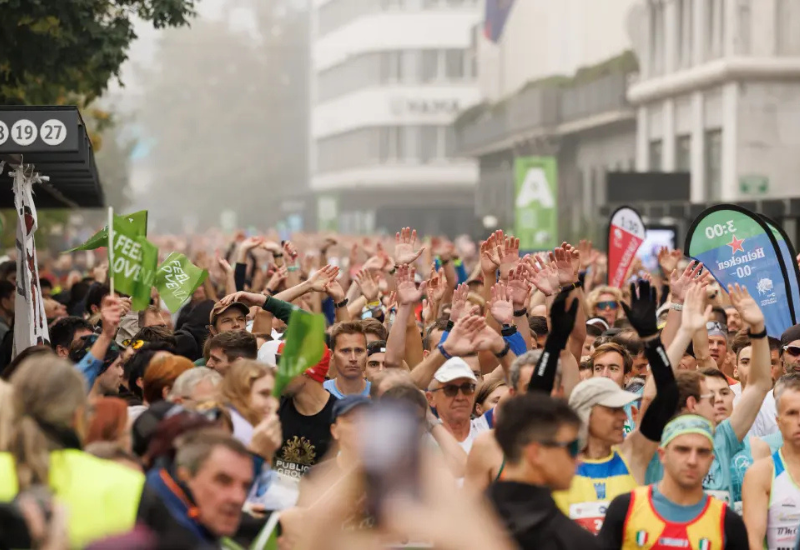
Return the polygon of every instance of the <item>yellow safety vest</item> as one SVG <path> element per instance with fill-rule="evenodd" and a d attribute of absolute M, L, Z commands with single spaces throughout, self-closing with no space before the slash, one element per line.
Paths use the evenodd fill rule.
<path fill-rule="evenodd" d="M 625 523 L 622 550 L 660 550 L 678 548 L 697 550 L 724 550 L 724 523 L 726 504 L 715 498 L 709 497 L 705 508 L 699 516 L 689 523 L 668 522 L 657 513 L 652 504 L 652 485 L 638 488 L 632 492 L 627 517 Z"/>
<path fill-rule="evenodd" d="M 50 452 L 49 485 L 58 502 L 67 507 L 69 543 L 71 548 L 82 548 L 94 541 L 130 531 L 134 527 L 145 479 L 143 474 L 107 460 L 100 459 L 78 450 L 68 449 Z M 0 502 L 7 502 L 14 499 L 19 490 L 14 458 L 10 453 L 0 452 Z"/>

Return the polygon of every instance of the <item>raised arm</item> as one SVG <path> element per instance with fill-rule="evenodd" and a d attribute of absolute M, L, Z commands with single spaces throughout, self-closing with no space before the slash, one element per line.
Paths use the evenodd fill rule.
<path fill-rule="evenodd" d="M 404 265 L 397 269 L 397 286 L 396 295 L 398 306 L 394 322 L 389 332 L 385 361 L 386 367 L 401 367 L 406 350 L 407 327 L 409 320 L 413 315 L 413 308 L 421 300 L 426 287 L 424 282 L 418 289 L 414 282 L 415 268 Z"/>
<path fill-rule="evenodd" d="M 652 376 L 656 386 L 656 396 L 644 414 L 636 429 L 625 440 L 621 446 L 621 451 L 629 463 L 632 474 L 638 483 L 643 483 L 647 467 L 659 444 L 664 427 L 674 414 L 678 401 L 678 390 L 674 375 L 665 350 L 660 340 L 658 333 L 656 313 L 657 307 L 656 291 L 647 280 L 640 280 L 637 285 L 631 284 L 631 304 L 621 303 L 628 319 L 644 344 L 645 354 L 648 359 Z"/>
<path fill-rule="evenodd" d="M 573 299 L 567 309 L 568 296 L 572 291 L 568 289 L 558 294 L 550 310 L 551 328 L 546 341 L 543 352 L 535 368 L 528 386 L 528 392 L 539 391 L 548 394 L 552 392 L 559 359 L 562 350 L 564 350 L 572 330 L 579 305 L 578 301 Z"/>
<path fill-rule="evenodd" d="M 448 339 L 431 352 L 423 361 L 412 370 L 411 375 L 414 382 L 420 389 L 427 390 L 430 383 L 435 373 L 449 357 L 464 356 L 474 352 L 476 348 L 475 337 L 486 326 L 484 318 L 474 315 L 470 315 L 460 319 L 454 325 Z"/>
<path fill-rule="evenodd" d="M 739 441 L 742 441 L 754 422 L 766 396 L 772 387 L 770 351 L 765 327 L 764 316 L 756 302 L 750 295 L 746 288 L 737 285 L 728 285 L 728 290 L 732 304 L 739 313 L 742 319 L 749 326 L 748 333 L 752 344 L 751 364 L 747 382 L 740 399 L 730 417 L 730 423 Z"/>

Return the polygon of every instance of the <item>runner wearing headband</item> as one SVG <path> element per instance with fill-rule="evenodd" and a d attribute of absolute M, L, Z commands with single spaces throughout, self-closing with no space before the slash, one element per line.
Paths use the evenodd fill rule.
<path fill-rule="evenodd" d="M 699 415 L 684 414 L 670 421 L 664 429 L 658 453 L 664 468 L 664 478 L 656 484 L 638 488 L 629 493 L 616 497 L 610 505 L 599 537 L 603 548 L 627 550 L 664 550 L 672 548 L 685 548 L 695 550 L 744 550 L 748 549 L 747 532 L 741 518 L 723 502 L 704 493 L 703 480 L 712 465 L 714 444 L 714 427 L 712 422 Z"/>

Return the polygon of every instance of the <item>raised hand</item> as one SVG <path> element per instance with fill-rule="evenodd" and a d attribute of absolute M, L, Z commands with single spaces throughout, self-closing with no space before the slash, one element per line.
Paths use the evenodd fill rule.
<path fill-rule="evenodd" d="M 261 242 L 260 247 L 265 250 L 275 255 L 279 255 L 283 254 L 283 250 L 279 243 L 272 241 L 265 240 Z"/>
<path fill-rule="evenodd" d="M 288 270 L 285 265 L 275 270 L 265 288 L 271 293 L 276 291 L 284 281 L 286 281 L 288 274 Z"/>
<path fill-rule="evenodd" d="M 308 278 L 307 282 L 309 285 L 311 290 L 317 292 L 326 292 L 326 288 L 330 282 L 330 281 L 335 280 L 339 273 L 339 268 L 329 264 L 323 267 Z"/>
<path fill-rule="evenodd" d="M 732 304 L 739 313 L 743 321 L 747 323 L 751 328 L 756 327 L 761 327 L 764 323 L 764 315 L 756 302 L 749 293 L 745 286 L 740 286 L 738 283 L 734 285 L 728 285 L 728 291 Z"/>
<path fill-rule="evenodd" d="M 505 341 L 501 334 L 496 330 L 484 323 L 484 326 L 475 334 L 473 342 L 477 351 L 483 351 L 488 350 L 497 353 L 501 352 L 505 347 Z"/>
<path fill-rule="evenodd" d="M 524 264 L 520 263 L 509 275 L 507 286 L 507 292 L 515 310 L 520 310 L 524 308 L 531 290 L 532 285 L 528 278 L 528 269 Z"/>
<path fill-rule="evenodd" d="M 498 247 L 500 254 L 500 272 L 502 278 L 507 278 L 511 270 L 512 270 L 519 264 L 519 239 L 515 238 L 512 236 L 507 236 L 502 244 L 498 242 Z"/>
<path fill-rule="evenodd" d="M 490 273 L 494 275 L 501 264 L 500 254 L 498 248 L 498 238 L 503 241 L 502 231 L 499 231 L 491 235 L 490 235 L 488 239 L 480 244 L 480 263 L 482 273 L 486 274 Z"/>
<path fill-rule="evenodd" d="M 425 250 L 424 246 L 415 252 L 414 249 L 416 245 L 417 235 L 417 231 L 407 227 L 396 233 L 395 250 L 395 260 L 398 265 L 407 265 L 416 261 Z"/>
<path fill-rule="evenodd" d="M 227 276 L 233 273 L 233 268 L 225 258 L 222 257 L 218 258 L 218 263 L 223 273 L 223 275 Z"/>
<path fill-rule="evenodd" d="M 711 276 L 709 271 L 703 271 L 703 265 L 701 262 L 693 261 L 679 275 L 677 270 L 670 271 L 670 289 L 672 296 L 672 300 L 677 303 L 683 303 L 686 299 L 687 290 L 691 284 L 698 284 L 705 288 L 711 281 Z"/>
<path fill-rule="evenodd" d="M 368 270 L 364 269 L 357 273 L 355 278 L 356 282 L 367 301 L 369 303 L 375 302 L 378 298 L 379 290 L 374 278 L 372 276 Z"/>
<path fill-rule="evenodd" d="M 685 293 L 685 299 L 682 312 L 681 321 L 681 327 L 693 333 L 704 328 L 711 315 L 712 307 L 709 303 L 704 312 L 703 305 L 705 302 L 705 285 L 695 282 L 688 283 Z"/>
<path fill-rule="evenodd" d="M 244 255 L 257 247 L 263 243 L 264 239 L 261 237 L 250 237 L 241 242 L 239 250 L 241 252 L 239 253 Z"/>
<path fill-rule="evenodd" d="M 637 284 L 631 283 L 630 287 L 631 301 L 631 306 L 622 301 L 622 306 L 630 323 L 637 332 L 641 339 L 646 339 L 658 334 L 657 321 L 657 306 L 656 291 L 647 280 L 640 280 Z"/>
<path fill-rule="evenodd" d="M 662 270 L 662 273 L 666 276 L 672 273 L 676 268 L 679 261 L 683 256 L 682 252 L 679 250 L 670 250 L 665 247 L 661 247 L 658 252 L 657 256 L 658 262 Z"/>
<path fill-rule="evenodd" d="M 396 280 L 397 282 L 397 300 L 400 305 L 411 305 L 420 302 L 425 291 L 427 283 L 423 281 L 418 289 L 414 281 L 416 272 L 414 268 L 407 265 L 402 265 L 397 268 Z"/>
<path fill-rule="evenodd" d="M 550 255 L 550 261 L 556 268 L 559 284 L 562 286 L 576 282 L 577 276 L 574 272 L 572 262 L 572 255 L 567 252 L 563 247 L 557 247 Z"/>
<path fill-rule="evenodd" d="M 378 271 L 383 270 L 388 261 L 386 257 L 378 255 L 374 255 L 366 261 L 362 267 L 363 270 L 376 270 Z"/>
<path fill-rule="evenodd" d="M 287 240 L 283 244 L 284 254 L 288 257 L 290 261 L 294 262 L 298 256 L 298 252 L 294 244 Z"/>
<path fill-rule="evenodd" d="M 431 276 L 428 282 L 427 289 L 427 294 L 430 300 L 440 305 L 446 291 L 446 279 L 443 268 L 440 268 L 438 272 L 434 270 L 431 271 Z"/>
<path fill-rule="evenodd" d="M 260 306 L 264 304 L 267 298 L 262 294 L 244 291 L 240 291 L 235 293 L 227 295 L 220 299 L 220 303 L 224 306 L 230 305 L 231 303 L 240 302 L 248 306 Z"/>
<path fill-rule="evenodd" d="M 101 312 L 102 329 L 106 334 L 115 335 L 119 326 L 122 315 L 121 299 L 114 295 L 108 295 L 102 299 L 100 314 Z"/>
<path fill-rule="evenodd" d="M 560 290 L 558 271 L 554 263 L 550 263 L 541 268 L 537 266 L 535 262 L 528 263 L 528 270 L 531 275 L 531 281 L 537 289 L 547 296 L 551 296 Z"/>
<path fill-rule="evenodd" d="M 514 307 L 508 296 L 506 285 L 502 282 L 499 282 L 491 288 L 491 295 L 489 305 L 492 316 L 500 325 L 508 325 L 512 324 L 513 320 Z"/>
<path fill-rule="evenodd" d="M 324 254 L 327 252 L 330 247 L 335 246 L 339 243 L 338 242 L 335 238 L 330 237 L 326 237 L 322 245 L 320 247 L 320 251 Z"/>
<path fill-rule="evenodd" d="M 484 318 L 474 315 L 468 315 L 456 321 L 447 339 L 443 344 L 445 351 L 452 356 L 464 356 L 472 353 L 476 349 L 475 337 L 486 325 Z"/>
<path fill-rule="evenodd" d="M 562 246 L 571 262 L 572 262 L 574 282 L 579 280 L 579 276 L 581 268 L 582 263 L 581 254 L 579 249 L 574 247 L 565 241 Z"/>
<path fill-rule="evenodd" d="M 581 267 L 585 270 L 594 263 L 596 262 L 599 255 L 599 252 L 593 248 L 591 240 L 579 240 L 578 250 L 580 254 Z"/>
<path fill-rule="evenodd" d="M 455 289 L 452 301 L 450 316 L 450 320 L 454 322 L 467 314 L 467 300 L 469 292 L 469 287 L 466 283 L 462 283 Z"/>

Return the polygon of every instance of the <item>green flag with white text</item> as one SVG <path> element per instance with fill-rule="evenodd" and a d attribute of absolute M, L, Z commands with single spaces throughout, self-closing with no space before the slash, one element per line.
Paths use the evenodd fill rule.
<path fill-rule="evenodd" d="M 515 183 L 514 236 L 520 239 L 520 250 L 527 251 L 552 249 L 558 245 L 557 162 L 554 157 L 521 157 L 515 159 Z"/>
<path fill-rule="evenodd" d="M 126 229 L 126 233 L 138 236 L 146 237 L 147 233 L 147 226 L 148 212 L 144 210 L 125 215 L 115 216 L 115 229 L 118 224 Z M 92 250 L 108 246 L 108 228 L 106 226 L 81 245 L 65 252 L 72 252 L 82 250 Z"/>
<path fill-rule="evenodd" d="M 148 307 L 156 270 L 158 258 L 158 249 L 143 236 L 136 234 L 135 228 L 114 216 L 114 238 L 112 258 L 112 266 L 109 270 L 109 276 L 114 276 L 114 287 L 116 291 L 132 296 L 132 310 L 140 311 Z"/>
<path fill-rule="evenodd" d="M 320 314 L 310 314 L 302 310 L 297 309 L 292 311 L 285 335 L 285 345 L 280 357 L 273 395 L 280 396 L 283 390 L 293 379 L 320 362 L 325 352 L 325 317 Z"/>
<path fill-rule="evenodd" d="M 182 253 L 172 252 L 158 268 L 156 272 L 154 284 L 171 313 L 177 312 L 183 304 L 187 302 L 195 291 L 206 279 L 208 275 L 207 271 L 196 266 Z"/>

